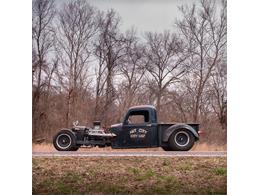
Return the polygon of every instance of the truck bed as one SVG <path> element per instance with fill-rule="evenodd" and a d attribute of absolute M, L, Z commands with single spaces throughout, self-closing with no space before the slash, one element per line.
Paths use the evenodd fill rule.
<path fill-rule="evenodd" d="M 163 135 L 165 130 L 167 129 L 171 126 L 177 124 L 181 124 L 179 123 L 158 123 L 158 142 L 159 146 L 167 146 L 165 142 L 162 141 L 162 135 Z M 199 124 L 197 123 L 188 123 L 186 124 L 194 128 L 197 133 L 199 130 Z"/>
<path fill-rule="evenodd" d="M 176 124 L 178 123 L 158 123 L 158 129 L 162 132 L 171 126 Z M 193 127 L 196 131 L 197 133 L 199 130 L 199 124 L 197 123 L 186 123 L 190 126 Z M 179 122 L 178 124 L 180 124 Z"/>

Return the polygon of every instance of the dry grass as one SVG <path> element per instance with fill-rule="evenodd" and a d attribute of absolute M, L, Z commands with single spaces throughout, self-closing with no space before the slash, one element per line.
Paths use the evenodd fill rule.
<path fill-rule="evenodd" d="M 53 158 L 33 157 L 33 194 L 123 194 L 226 194 L 226 158 L 209 158 L 177 157 L 171 158 L 167 157 L 163 158 L 153 157 L 91 157 L 87 158 L 81 157 L 57 157 Z"/>
<path fill-rule="evenodd" d="M 149 148 L 131 149 L 113 149 L 110 147 L 102 148 L 96 147 L 88 148 L 84 147 L 86 148 L 80 148 L 79 151 L 119 151 L 158 151 L 162 151 L 162 148 Z M 210 145 L 206 143 L 196 143 L 192 149 L 192 151 L 226 151 L 226 145 L 221 146 L 210 144 L 212 145 Z M 33 144 L 32 147 L 32 151 L 35 152 L 49 152 L 56 151 L 52 144 L 48 144 L 44 143 L 45 144 Z"/>
<path fill-rule="evenodd" d="M 193 146 L 192 151 L 225 151 L 227 150 L 227 146 L 226 144 L 224 145 L 211 144 L 203 143 L 197 143 Z"/>
<path fill-rule="evenodd" d="M 52 144 L 42 143 L 44 144 L 32 144 L 32 151 L 35 152 L 49 152 L 56 151 Z"/>

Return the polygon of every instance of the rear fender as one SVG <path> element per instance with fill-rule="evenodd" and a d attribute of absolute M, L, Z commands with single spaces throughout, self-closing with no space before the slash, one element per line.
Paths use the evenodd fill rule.
<path fill-rule="evenodd" d="M 165 131 L 163 135 L 162 141 L 165 142 L 167 142 L 169 138 L 173 132 L 179 129 L 185 129 L 192 133 L 197 141 L 199 138 L 199 136 L 195 129 L 189 125 L 180 123 L 178 124 L 176 124 L 171 126 L 167 129 Z"/>

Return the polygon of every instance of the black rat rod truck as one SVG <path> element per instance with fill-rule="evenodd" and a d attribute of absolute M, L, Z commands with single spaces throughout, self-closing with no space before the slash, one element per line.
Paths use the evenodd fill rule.
<path fill-rule="evenodd" d="M 199 124 L 191 123 L 193 124 L 173 123 L 158 123 L 156 110 L 154 106 L 145 105 L 143 106 L 135 106 L 130 108 L 123 119 L 122 123 L 112 125 L 108 130 L 104 130 L 98 121 L 93 122 L 95 127 L 91 128 L 84 126 L 78 126 L 78 122 L 74 122 L 74 126 L 70 129 L 62 129 L 54 136 L 53 143 L 55 148 L 60 151 L 75 151 L 82 146 L 97 146 L 101 147 L 110 146 L 113 148 L 138 148 L 157 147 L 161 147 L 165 150 L 180 151 L 186 151 L 191 149 L 195 141 L 199 140 Z"/>

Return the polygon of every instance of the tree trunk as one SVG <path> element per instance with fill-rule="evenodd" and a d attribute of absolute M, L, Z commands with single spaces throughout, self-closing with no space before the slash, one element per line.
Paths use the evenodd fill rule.
<path fill-rule="evenodd" d="M 161 90 L 159 90 L 159 92 L 157 96 L 157 118 L 159 119 L 161 112 L 160 114 L 161 108 Z"/>
<path fill-rule="evenodd" d="M 67 101 L 67 105 L 66 120 L 66 127 L 69 127 L 69 125 L 71 118 L 71 114 L 72 100 L 73 96 L 72 98 L 73 94 L 73 89 L 70 89 L 68 94 Z"/>

